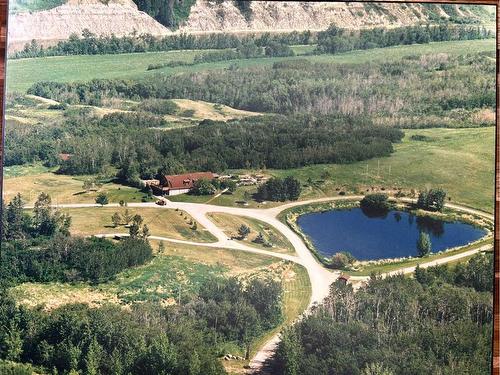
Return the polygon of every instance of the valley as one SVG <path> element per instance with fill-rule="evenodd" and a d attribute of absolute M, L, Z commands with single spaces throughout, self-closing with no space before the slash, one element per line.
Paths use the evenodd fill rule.
<path fill-rule="evenodd" d="M 41 375 L 53 367 L 64 373 L 157 373 L 171 367 L 172 374 L 234 374 L 249 373 L 298 374 L 312 363 L 324 374 L 333 353 L 342 352 L 336 368 L 340 373 L 359 373 L 379 364 L 361 355 L 355 358 L 333 344 L 342 339 L 354 348 L 358 329 L 373 354 L 375 341 L 391 353 L 408 339 L 419 353 L 418 323 L 452 341 L 463 325 L 471 347 L 460 364 L 447 362 L 447 357 L 422 360 L 428 368 L 405 353 L 400 362 L 387 353 L 384 364 L 395 375 L 405 365 L 424 373 L 438 368 L 485 369 L 486 340 L 491 329 L 491 297 L 487 278 L 492 251 L 495 121 L 495 39 L 471 25 L 460 29 L 454 25 L 396 28 L 414 24 L 405 7 L 378 46 L 372 40 L 374 31 L 361 32 L 346 18 L 347 29 L 321 27 L 316 43 L 302 45 L 248 38 L 233 48 L 200 48 L 165 51 L 15 58 L 8 61 L 5 161 L 3 195 L 5 206 L 1 276 L 5 287 L 0 302 L 11 310 L 0 319 L 12 334 L 22 337 L 20 349 L 0 358 L 11 363 L 31 363 Z M 385 215 L 400 211 L 409 217 L 428 217 L 442 223 L 466 223 L 482 234 L 455 246 L 432 247 L 442 239 L 439 233 L 425 241 L 429 228 L 413 227 L 422 244 L 398 257 L 379 244 L 377 258 L 355 258 L 338 247 L 319 252 L 315 243 L 296 222 L 301 215 L 360 207 L 364 198 L 383 201 Z M 367 310 L 372 302 L 398 298 L 425 311 L 434 311 L 436 289 L 451 290 L 443 308 L 451 314 L 436 324 L 434 312 L 418 315 L 400 303 L 380 319 Z M 214 27 L 197 17 L 213 5 L 197 2 L 181 31 L 209 31 Z M 217 26 L 224 31 L 267 29 L 263 14 L 265 5 L 257 5 L 254 21 Z M 308 331 L 333 336 L 315 344 L 324 354 L 309 354 Z M 43 320 L 34 335 L 18 322 Z M 371 26 L 395 17 L 380 9 Z M 352 4 L 362 12 L 378 12 L 362 4 Z M 118 341 L 104 341 L 111 330 Z M 477 14 L 463 9 L 460 18 Z M 230 16 L 236 5 L 224 4 Z M 312 228 L 327 230 L 327 221 Z M 428 195 L 440 197 L 440 207 Z M 407 339 L 406 329 L 418 338 Z"/>

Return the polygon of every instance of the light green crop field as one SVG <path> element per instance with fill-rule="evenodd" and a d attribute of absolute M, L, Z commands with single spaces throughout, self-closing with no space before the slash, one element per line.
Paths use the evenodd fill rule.
<path fill-rule="evenodd" d="M 272 272 L 276 266 L 270 266 L 284 263 L 272 257 L 229 250 L 170 243 L 165 243 L 165 252 L 154 257 L 152 261 L 142 266 L 128 269 L 117 275 L 115 279 L 97 285 L 81 282 L 71 284 L 54 282 L 48 283 L 23 283 L 11 289 L 13 295 L 19 303 L 28 306 L 44 305 L 46 309 L 52 309 L 68 303 L 86 303 L 92 306 L 96 306 L 106 303 L 114 303 L 121 304 L 135 301 L 154 300 L 166 303 L 174 303 L 179 296 L 179 288 L 181 288 L 181 298 L 196 291 L 209 278 L 213 276 L 242 276 L 250 273 L 261 272 Z M 157 241 L 152 241 L 152 247 L 157 249 Z M 306 284 L 304 292 L 309 293 Z M 279 271 L 285 270 L 284 264 Z"/>
<path fill-rule="evenodd" d="M 7 66 L 7 92 L 15 91 L 24 92 L 34 83 L 38 81 L 50 81 L 65 82 L 86 81 L 96 78 L 136 78 L 152 76 L 156 74 L 169 74 L 227 68 L 233 64 L 243 67 L 262 65 L 270 65 L 277 61 L 290 60 L 298 57 L 259 58 L 208 63 L 147 71 L 148 65 L 177 60 L 191 62 L 195 55 L 204 51 L 184 51 L 156 52 L 126 54 L 79 56 L 64 56 L 40 58 L 9 60 Z M 300 56 L 311 61 L 318 62 L 332 62 L 342 64 L 356 64 L 379 60 L 396 60 L 408 55 L 437 53 L 462 54 L 495 50 L 495 39 L 482 40 L 443 42 L 439 42 L 421 45 L 401 46 L 350 52 L 341 54 L 333 55 Z M 295 46 L 297 55 L 308 52 L 313 48 L 309 46 Z"/>

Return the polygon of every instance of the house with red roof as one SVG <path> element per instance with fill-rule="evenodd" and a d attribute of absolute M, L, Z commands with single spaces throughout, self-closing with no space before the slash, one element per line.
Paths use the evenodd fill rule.
<path fill-rule="evenodd" d="M 181 194 L 188 193 L 193 186 L 195 182 L 199 180 L 204 179 L 212 180 L 218 177 L 218 175 L 214 173 L 210 172 L 194 172 L 196 173 L 191 173 L 175 175 L 167 175 L 161 176 L 159 180 L 154 180 L 158 182 L 149 184 L 153 190 L 154 193 L 158 195 L 169 195 L 169 196 Z"/>

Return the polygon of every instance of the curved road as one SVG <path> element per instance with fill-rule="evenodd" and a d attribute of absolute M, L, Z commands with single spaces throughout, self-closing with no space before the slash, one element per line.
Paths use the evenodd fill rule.
<path fill-rule="evenodd" d="M 329 293 L 329 285 L 339 277 L 340 272 L 327 269 L 320 264 L 298 235 L 285 224 L 278 220 L 277 216 L 286 209 L 307 204 L 343 200 L 359 200 L 364 196 L 341 196 L 335 197 L 314 199 L 303 201 L 297 201 L 266 209 L 257 209 L 237 207 L 230 207 L 196 203 L 167 201 L 166 206 L 160 206 L 154 203 L 129 203 L 128 207 L 152 207 L 160 209 L 177 209 L 185 211 L 217 238 L 217 242 L 207 243 L 200 243 L 155 236 L 149 236 L 154 239 L 200 246 L 232 249 L 276 257 L 295 262 L 304 266 L 308 273 L 310 280 L 312 292 L 308 307 L 321 302 Z M 290 242 L 295 250 L 296 255 L 281 254 L 270 251 L 260 250 L 229 239 L 222 229 L 213 223 L 206 215 L 212 213 L 224 213 L 257 219 L 271 225 L 284 235 Z M 279 340 L 278 333 L 263 346 L 250 362 L 250 371 L 255 372 L 262 368 L 263 363 L 272 355 Z M 485 249 L 491 246 L 483 246 L 483 247 L 449 257 L 443 258 L 420 265 L 426 267 L 459 259 Z M 454 204 L 447 204 L 446 206 L 460 211 L 478 215 L 489 220 L 493 220 L 493 215 L 480 211 Z M 101 207 L 97 204 L 63 204 L 56 207 L 67 208 Z M 408 267 L 403 269 L 387 273 L 392 274 L 402 272 L 406 273 L 414 271 L 415 267 Z M 400 201 L 407 202 L 414 202 L 415 200 L 403 197 Z M 352 280 L 366 280 L 366 277 L 353 277 Z M 106 207 L 118 207 L 118 204 L 110 204 Z M 113 233 L 100 236 L 114 236 Z"/>

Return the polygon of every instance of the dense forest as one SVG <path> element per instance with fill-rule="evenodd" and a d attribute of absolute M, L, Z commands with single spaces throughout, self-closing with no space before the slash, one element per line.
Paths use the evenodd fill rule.
<path fill-rule="evenodd" d="M 279 283 L 268 280 L 254 280 L 244 287 L 237 279 L 214 279 L 203 286 L 198 296 L 187 302 L 166 308 L 150 303 L 133 304 L 126 309 L 120 306 L 108 305 L 98 308 L 91 308 L 82 304 L 70 304 L 49 312 L 38 309 L 29 309 L 18 307 L 5 289 L 0 288 L 0 325 L 7 328 L 0 331 L 0 359 L 31 364 L 62 374 L 74 373 L 97 374 L 148 374 L 197 375 L 226 374 L 218 357 L 223 355 L 225 343 L 233 343 L 245 347 L 247 351 L 251 341 L 265 330 L 275 327 L 282 320 L 281 303 L 281 287 Z"/>
<path fill-rule="evenodd" d="M 205 170 L 220 172 L 230 168 L 289 168 L 320 163 L 348 163 L 380 156 L 388 156 L 393 150 L 393 143 L 401 140 L 403 133 L 399 129 L 372 126 L 369 118 L 350 116 L 260 116 L 229 122 L 204 121 L 195 127 L 165 131 L 156 129 L 161 123 L 161 118 L 149 116 L 139 116 L 134 113 L 113 113 L 100 118 L 84 112 L 67 120 L 64 126 L 55 130 L 60 136 L 45 139 L 47 146 L 42 155 L 37 147 L 29 148 L 29 142 L 39 143 L 38 133 L 33 133 L 32 138 L 24 136 L 23 144 L 27 147 L 11 147 L 14 137 L 7 142 L 6 165 L 40 159 L 51 165 L 57 163 L 57 152 L 64 152 L 73 155 L 67 160 L 61 162 L 60 172 L 70 174 L 91 174 L 102 173 L 110 164 L 119 169 L 118 177 L 129 183 L 136 183 L 139 178 L 153 178 L 159 172 L 166 174 Z"/>
<path fill-rule="evenodd" d="M 446 265 L 416 270 L 414 279 L 397 276 L 385 278 L 372 277 L 368 284 L 355 293 L 351 286 L 338 282 L 332 284 L 330 294 L 325 303 L 304 319 L 284 332 L 273 363 L 273 373 L 290 375 L 303 374 L 373 375 L 412 374 L 490 374 L 492 323 L 493 253 L 476 255 L 466 264 L 451 268 Z"/>

